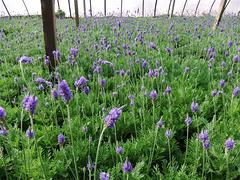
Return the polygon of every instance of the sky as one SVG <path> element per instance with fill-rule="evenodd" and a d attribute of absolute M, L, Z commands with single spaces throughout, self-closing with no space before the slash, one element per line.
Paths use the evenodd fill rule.
<path fill-rule="evenodd" d="M 128 15 L 136 16 L 140 16 L 141 12 L 142 0 L 123 0 L 123 11 L 125 15 L 129 12 Z M 24 6 L 22 0 L 4 0 L 5 3 L 11 15 L 26 15 L 26 11 Z M 120 6 L 121 0 L 107 0 L 107 14 L 111 14 L 118 15 L 120 14 Z M 29 10 L 30 14 L 41 14 L 41 9 L 40 0 L 24 0 Z M 93 15 L 98 15 L 103 12 L 103 4 L 104 0 L 92 0 L 92 7 Z M 210 7 L 213 1 L 214 0 L 201 0 L 199 7 L 198 14 L 199 16 L 203 13 L 208 13 Z M 231 1 L 226 10 L 226 13 L 238 13 L 240 10 L 240 0 L 231 0 Z M 168 6 L 170 0 L 158 0 L 157 11 L 157 15 L 167 13 Z M 155 0 L 145 0 L 145 16 L 152 16 L 154 7 Z M 185 14 L 193 14 L 195 10 L 198 0 L 188 0 L 185 11 Z M 176 0 L 175 8 L 174 13 L 176 14 L 180 14 L 184 4 L 185 0 Z M 66 12 L 66 15 L 69 16 L 68 4 L 68 0 L 59 0 L 61 9 Z M 3 5 L 2 1 L 0 1 L 0 16 L 8 15 Z M 78 0 L 79 12 L 80 16 L 83 16 L 83 0 Z M 218 9 L 221 0 L 216 0 L 213 9 L 213 15 L 215 15 Z M 72 12 L 74 16 L 74 0 L 70 0 Z M 87 15 L 89 15 L 89 0 L 85 0 L 86 2 Z M 57 1 L 55 0 L 55 7 L 57 11 Z M 136 13 L 139 8 L 139 12 L 137 15 Z"/>

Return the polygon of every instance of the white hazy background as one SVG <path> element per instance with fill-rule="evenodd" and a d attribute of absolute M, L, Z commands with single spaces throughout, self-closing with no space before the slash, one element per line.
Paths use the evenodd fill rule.
<path fill-rule="evenodd" d="M 123 0 L 123 13 L 125 16 L 129 15 L 130 16 L 141 16 L 142 0 Z M 25 15 L 27 14 L 22 0 L 4 0 L 5 3 L 11 15 Z M 107 0 L 107 15 L 114 15 L 118 16 L 120 13 L 120 8 L 121 0 Z M 25 2 L 31 15 L 41 14 L 41 9 L 40 0 L 25 0 Z M 93 15 L 96 16 L 103 14 L 104 6 L 104 0 L 92 0 L 92 7 Z M 198 10 L 198 16 L 204 13 L 208 13 L 213 0 L 201 0 Z M 157 15 L 166 14 L 170 0 L 158 0 L 157 9 Z M 240 0 L 231 0 L 231 1 L 226 10 L 225 13 L 238 13 L 240 10 Z M 198 0 L 188 0 L 185 10 L 185 15 L 190 15 L 194 13 Z M 145 16 L 152 16 L 155 2 L 155 0 L 145 0 Z M 180 14 L 182 10 L 185 0 L 176 0 L 174 14 Z M 66 13 L 66 16 L 69 16 L 68 0 L 59 0 L 60 4 L 60 8 Z M 7 16 L 7 13 L 1 0 L 0 3 L 0 16 Z M 215 15 L 218 9 L 221 0 L 217 0 L 214 5 L 212 10 L 212 14 Z M 83 0 L 78 0 L 79 11 L 79 15 L 83 17 Z M 72 14 L 74 17 L 74 0 L 70 0 Z M 87 14 L 89 17 L 89 0 L 85 0 L 86 2 L 86 8 Z M 55 10 L 59 9 L 57 5 L 57 0 L 55 0 Z"/>

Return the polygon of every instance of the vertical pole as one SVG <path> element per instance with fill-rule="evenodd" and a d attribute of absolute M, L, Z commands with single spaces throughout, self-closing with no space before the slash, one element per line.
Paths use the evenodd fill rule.
<path fill-rule="evenodd" d="M 217 0 L 214 0 L 211 6 L 208 14 L 210 15 L 211 12 L 214 5 L 216 1 Z"/>
<path fill-rule="evenodd" d="M 106 0 L 104 0 L 104 15 L 106 18 Z"/>
<path fill-rule="evenodd" d="M 184 12 L 187 2 L 187 0 L 185 0 L 185 1 L 181 14 L 182 17 L 184 13 Z"/>
<path fill-rule="evenodd" d="M 28 9 L 24 1 L 25 0 L 22 0 L 23 3 L 27 12 L 28 16 L 30 16 Z"/>
<path fill-rule="evenodd" d="M 144 17 L 144 4 L 145 6 L 144 0 L 142 0 L 142 17 Z"/>
<path fill-rule="evenodd" d="M 59 11 L 60 9 L 60 5 L 59 0 L 57 0 L 58 8 Z"/>
<path fill-rule="evenodd" d="M 92 5 L 91 0 L 89 0 L 90 8 L 90 15 L 92 18 Z"/>
<path fill-rule="evenodd" d="M 225 9 L 225 6 L 227 2 L 227 0 L 221 0 L 220 6 L 219 7 L 218 14 L 215 19 L 215 21 L 212 28 L 213 30 L 214 31 L 215 31 L 219 24 L 219 22 L 220 22 Z"/>
<path fill-rule="evenodd" d="M 79 20 L 78 7 L 78 0 L 74 0 L 75 12 L 75 16 L 76 26 L 78 29 L 79 25 Z"/>
<path fill-rule="evenodd" d="M 121 0 L 121 9 L 120 7 L 121 11 L 121 18 L 122 16 L 122 12 L 123 8 L 122 10 L 123 6 L 123 0 Z"/>
<path fill-rule="evenodd" d="M 72 18 L 71 9 L 70 0 L 68 0 L 68 4 L 69 8 L 70 18 Z"/>
<path fill-rule="evenodd" d="M 228 0 L 228 1 L 225 6 L 224 9 L 225 11 L 227 7 L 231 1 L 232 0 Z"/>
<path fill-rule="evenodd" d="M 154 17 L 156 17 L 156 12 L 157 4 L 158 0 L 155 0 L 154 13 Z"/>
<path fill-rule="evenodd" d="M 85 0 L 83 0 L 83 4 L 84 14 L 85 19 L 86 17 L 86 4 Z"/>
<path fill-rule="evenodd" d="M 4 1 L 5 0 L 2 0 L 2 2 L 7 12 L 9 17 L 11 18 L 11 14 L 10 14 Z"/>
<path fill-rule="evenodd" d="M 48 56 L 50 61 L 49 68 L 50 72 L 52 72 L 55 70 L 56 64 L 55 59 L 54 61 L 53 51 L 56 50 L 56 40 L 55 21 L 55 10 L 54 5 L 55 1 L 53 0 L 41 0 L 41 7 L 42 15 L 43 29 L 45 46 L 46 56 Z"/>
<path fill-rule="evenodd" d="M 199 0 L 196 7 L 194 15 L 196 16 L 197 15 L 197 11 L 201 0 Z"/>
<path fill-rule="evenodd" d="M 169 15 L 169 19 L 171 19 L 173 15 L 175 6 L 175 0 L 173 0 L 173 1 L 170 17 Z"/>
<path fill-rule="evenodd" d="M 170 0 L 168 10 L 167 15 L 169 18 L 169 14 L 171 6 L 172 0 Z"/>

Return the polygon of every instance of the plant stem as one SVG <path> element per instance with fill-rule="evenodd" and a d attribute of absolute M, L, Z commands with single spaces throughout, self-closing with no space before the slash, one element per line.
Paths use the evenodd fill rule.
<path fill-rule="evenodd" d="M 74 161 L 75 172 L 76 174 L 76 179 L 79 180 L 78 172 L 77 168 L 76 159 L 74 151 L 74 146 L 72 133 L 71 124 L 70 113 L 69 106 L 67 103 L 66 107 L 67 106 L 68 119 L 68 123 L 70 132 L 71 143 L 72 147 L 71 150 L 72 148 L 72 153 Z"/>
<path fill-rule="evenodd" d="M 149 171 L 152 161 L 153 157 L 156 144 L 158 129 L 158 127 L 156 127 L 154 141 L 152 151 L 150 153 L 150 159 L 148 165 L 148 171 Z"/>
<path fill-rule="evenodd" d="M 187 140 L 186 145 L 186 149 L 185 156 L 184 163 L 185 165 L 186 161 L 188 150 L 188 143 L 189 129 L 189 125 L 187 125 L 187 138 L 186 142 Z"/>
<path fill-rule="evenodd" d="M 96 156 L 95 161 L 94 176 L 94 180 L 96 180 L 96 173 L 97 167 L 97 163 L 99 152 L 100 147 L 104 132 L 105 131 L 107 127 L 105 125 L 100 135 L 97 148 Z"/>
<path fill-rule="evenodd" d="M 171 161 L 171 154 L 170 143 L 169 138 L 167 138 L 168 140 L 168 146 L 169 152 L 169 156 L 170 166 L 172 164 Z"/>

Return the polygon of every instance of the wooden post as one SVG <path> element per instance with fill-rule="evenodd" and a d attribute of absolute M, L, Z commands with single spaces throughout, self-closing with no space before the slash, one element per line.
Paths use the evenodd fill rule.
<path fill-rule="evenodd" d="M 24 1 L 25 0 L 22 0 L 23 3 L 27 12 L 28 16 L 30 16 L 28 9 Z"/>
<path fill-rule="evenodd" d="M 172 0 L 170 0 L 168 10 L 167 15 L 169 18 L 169 14 L 171 6 Z"/>
<path fill-rule="evenodd" d="M 92 5 L 91 0 L 89 0 L 90 8 L 90 15 L 92 18 Z"/>
<path fill-rule="evenodd" d="M 154 17 L 156 17 L 156 12 L 157 4 L 158 0 L 155 0 L 154 13 Z"/>
<path fill-rule="evenodd" d="M 44 36 L 45 48 L 46 56 L 48 56 L 50 61 L 49 68 L 50 72 L 52 72 L 55 70 L 56 64 L 57 62 L 54 60 L 53 51 L 56 50 L 56 40 L 55 21 L 55 10 L 54 6 L 55 0 L 41 0 L 41 8 L 42 14 L 43 30 Z"/>
<path fill-rule="evenodd" d="M 220 21 L 221 21 L 222 16 L 224 12 L 227 1 L 228 0 L 221 0 L 220 6 L 219 7 L 218 14 L 215 19 L 215 23 L 214 21 L 213 26 L 212 28 L 214 32 L 218 26 Z"/>
<path fill-rule="evenodd" d="M 8 15 L 10 18 L 11 20 L 11 14 L 10 14 L 4 1 L 5 0 L 2 0 L 2 2 L 8 14 Z"/>
<path fill-rule="evenodd" d="M 182 17 L 184 13 L 184 12 L 187 2 L 187 0 L 185 0 L 185 1 L 181 14 Z"/>
<path fill-rule="evenodd" d="M 120 7 L 121 11 L 121 15 L 120 16 L 122 17 L 123 3 L 123 0 L 121 0 L 121 9 Z"/>
<path fill-rule="evenodd" d="M 228 0 L 228 1 L 225 6 L 224 8 L 224 12 L 225 11 L 227 7 L 231 1 L 232 0 Z"/>
<path fill-rule="evenodd" d="M 217 0 L 214 0 L 211 6 L 208 14 L 210 15 L 211 12 L 214 5 L 216 1 Z"/>
<path fill-rule="evenodd" d="M 58 8 L 59 11 L 60 9 L 60 5 L 59 0 L 57 0 Z"/>
<path fill-rule="evenodd" d="M 197 11 L 201 0 L 199 0 L 196 7 L 194 15 L 196 16 L 197 15 Z"/>
<path fill-rule="evenodd" d="M 70 18 L 72 18 L 71 9 L 70 0 L 68 0 L 68 4 L 69 8 Z"/>
<path fill-rule="evenodd" d="M 170 17 L 169 15 L 169 19 L 171 19 L 173 15 L 175 6 L 175 0 L 173 0 L 173 1 Z"/>
<path fill-rule="evenodd" d="M 106 18 L 106 0 L 104 0 L 104 15 Z"/>
<path fill-rule="evenodd" d="M 75 16 L 76 26 L 78 29 L 79 25 L 79 20 L 78 7 L 78 0 L 74 0 L 75 12 Z"/>
<path fill-rule="evenodd" d="M 144 0 L 142 0 L 142 17 L 144 17 L 144 7 L 145 3 Z"/>
<path fill-rule="evenodd" d="M 84 14 L 85 19 L 86 17 L 86 4 L 85 0 L 83 0 L 83 4 Z"/>

